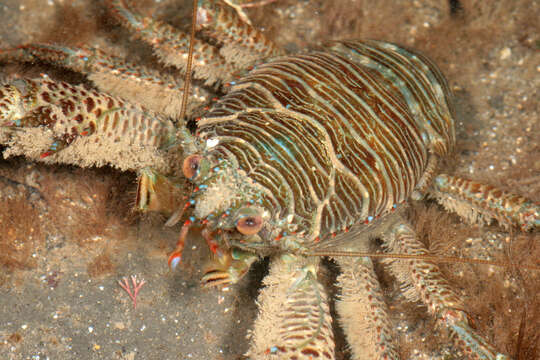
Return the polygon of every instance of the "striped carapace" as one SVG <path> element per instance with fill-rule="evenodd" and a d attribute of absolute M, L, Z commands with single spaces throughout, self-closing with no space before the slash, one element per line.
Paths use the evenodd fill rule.
<path fill-rule="evenodd" d="M 266 289 L 261 295 L 261 316 L 256 323 L 250 355 L 256 358 L 307 358 L 311 355 L 332 359 L 333 344 L 327 306 L 315 277 L 317 264 L 303 257 L 316 249 L 348 251 L 366 250 L 371 237 L 381 237 L 390 251 L 423 257 L 429 255 L 415 238 L 414 230 L 402 219 L 401 210 L 410 198 L 418 198 L 429 192 L 444 204 L 465 216 L 471 212 L 482 218 L 497 218 L 503 225 L 518 224 L 525 228 L 538 227 L 538 206 L 521 197 L 473 184 L 455 186 L 455 179 L 442 175 L 433 180 L 439 159 L 451 151 L 456 141 L 450 91 L 444 78 L 436 66 L 424 56 L 393 44 L 377 41 L 346 41 L 330 43 L 324 50 L 276 58 L 256 66 L 247 74 L 231 84 L 228 92 L 198 122 L 196 137 L 185 137 L 184 175 L 195 183 L 194 191 L 183 210 L 193 206 L 193 216 L 184 224 L 177 247 L 168 261 L 173 266 L 179 261 L 188 229 L 195 222 L 202 223 L 204 236 L 218 259 L 207 270 L 203 280 L 206 285 L 236 283 L 259 256 L 280 254 Z M 370 260 L 365 259 L 356 261 L 336 260 L 348 272 L 340 277 L 343 298 L 338 307 L 344 327 L 352 334 L 360 328 L 346 319 L 357 311 L 369 312 L 365 320 L 377 329 L 365 339 L 349 339 L 357 356 L 369 358 L 393 358 L 397 356 L 389 338 L 390 331 L 372 272 Z M 469 327 L 465 313 L 454 310 L 462 302 L 441 277 L 437 267 L 426 262 L 410 262 L 407 271 L 399 263 L 389 261 L 391 270 L 411 289 L 408 296 L 422 299 L 450 330 L 457 342 L 472 358 L 505 359 Z M 277 323 L 277 334 L 267 337 L 268 323 Z M 366 290 L 364 296 L 358 295 L 364 285 Z M 293 292 L 292 298 L 279 298 Z M 295 281 L 287 284 L 287 275 Z M 282 309 L 274 306 L 281 301 Z"/>
<path fill-rule="evenodd" d="M 279 58 L 258 66 L 247 75 L 236 82 L 229 91 L 199 122 L 198 130 L 203 153 L 212 158 L 213 167 L 220 161 L 242 172 L 241 182 L 250 181 L 253 194 L 242 189 L 234 206 L 232 196 L 221 204 L 213 200 L 213 195 L 197 197 L 196 212 L 198 218 L 215 217 L 244 205 L 242 201 L 255 201 L 268 211 L 271 223 L 284 223 L 269 230 L 268 240 L 294 232 L 305 246 L 319 239 L 324 239 L 359 223 L 369 222 L 391 211 L 408 199 L 428 173 L 428 157 L 444 156 L 454 145 L 455 137 L 447 84 L 437 68 L 424 57 L 389 43 L 373 41 L 334 42 L 327 50 Z"/>

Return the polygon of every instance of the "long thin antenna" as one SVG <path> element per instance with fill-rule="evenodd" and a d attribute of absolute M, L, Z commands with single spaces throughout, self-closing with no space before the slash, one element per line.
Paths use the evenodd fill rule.
<path fill-rule="evenodd" d="M 491 260 L 470 258 L 450 257 L 445 257 L 426 255 L 404 254 L 380 253 L 357 252 L 337 251 L 315 251 L 304 254 L 308 256 L 320 256 L 343 257 L 359 257 L 380 258 L 401 259 L 422 260 L 437 263 L 464 263 L 484 265 L 488 265 L 507 268 L 516 267 L 523 269 L 540 271 L 540 266 L 521 264 L 514 264 L 507 262 L 503 262 Z"/>
<path fill-rule="evenodd" d="M 187 63 L 186 68 L 185 81 L 181 109 L 180 116 L 180 120 L 184 121 L 187 109 L 187 104 L 190 88 L 192 63 L 194 47 L 194 41 L 196 29 L 197 21 L 197 12 L 198 2 L 197 0 L 193 0 L 192 17 L 191 35 L 190 39 L 188 55 Z"/>

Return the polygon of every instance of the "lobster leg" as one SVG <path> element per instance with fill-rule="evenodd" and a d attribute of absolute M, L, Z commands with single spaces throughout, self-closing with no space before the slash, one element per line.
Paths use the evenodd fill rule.
<path fill-rule="evenodd" d="M 180 208 L 183 197 L 183 182 L 170 177 L 165 176 L 150 168 L 144 168 L 139 171 L 136 202 L 135 207 L 140 211 L 155 211 L 160 212 L 166 215 L 170 215 Z"/>
<path fill-rule="evenodd" d="M 404 286 L 404 296 L 412 301 L 420 300 L 427 306 L 429 313 L 436 317 L 439 325 L 448 328 L 457 346 L 471 359 L 497 360 L 508 359 L 505 355 L 499 353 L 482 337 L 471 328 L 461 300 L 444 279 L 438 267 L 431 263 L 420 260 L 403 260 L 389 259 L 384 261 L 396 277 Z M 383 239 L 389 252 L 416 255 L 420 256 L 430 254 L 416 238 L 416 234 L 409 224 L 402 222 L 383 235 Z"/>
<path fill-rule="evenodd" d="M 295 359 L 299 360 L 320 359 L 334 359 L 334 341 L 328 303 L 322 284 L 318 282 L 316 275 L 319 262 L 319 258 L 298 258 L 288 255 L 284 255 L 272 261 L 269 275 L 264 280 L 265 286 L 258 297 L 259 307 L 259 315 L 255 322 L 253 330 L 249 336 L 251 340 L 251 345 L 247 355 L 250 359 Z"/>
<path fill-rule="evenodd" d="M 463 179 L 456 176 L 441 174 L 434 179 L 433 189 L 431 193 L 443 206 L 449 210 L 454 211 L 462 217 L 471 222 L 490 223 L 492 219 L 496 219 L 503 227 L 507 228 L 513 226 L 518 226 L 524 231 L 540 229 L 540 204 L 534 202 L 521 196 L 502 190 L 490 185 L 486 185 L 478 182 Z"/>
<path fill-rule="evenodd" d="M 190 37 L 189 35 L 163 22 L 146 17 L 132 11 L 125 0 L 110 0 L 108 3 L 112 10 L 112 12 L 123 26 L 133 31 L 137 37 L 152 46 L 156 55 L 164 64 L 174 66 L 182 70 L 186 69 Z M 228 81 L 230 75 L 234 70 L 220 54 L 217 48 L 198 39 L 194 39 L 194 54 L 193 69 L 195 78 L 204 79 L 207 85 L 211 85 L 219 81 Z"/>
<path fill-rule="evenodd" d="M 386 307 L 378 281 L 374 272 L 371 258 L 355 258 L 339 257 L 334 259 L 340 266 L 342 272 L 338 279 L 338 284 L 341 289 L 341 297 L 335 304 L 340 317 L 340 321 L 352 350 L 353 360 L 368 359 L 384 359 L 389 360 L 398 358 L 392 338 L 392 332 Z"/>
<path fill-rule="evenodd" d="M 155 112 L 159 112 L 172 117 L 177 117 L 181 106 L 180 102 L 183 92 L 183 82 L 172 78 L 147 67 L 133 64 L 118 56 L 112 55 L 95 48 L 75 48 L 59 45 L 37 44 L 29 44 L 12 49 L 0 50 L 0 59 L 21 62 L 32 62 L 36 60 L 44 61 L 57 66 L 61 66 L 85 75 L 101 90 L 115 96 L 119 96 L 140 104 Z M 191 97 L 189 112 L 196 106 L 199 106 L 208 100 L 210 96 L 206 91 L 195 85 L 194 90 L 195 96 Z"/>
<path fill-rule="evenodd" d="M 24 155 L 32 159 L 86 166 L 101 166 L 107 164 L 126 170 L 133 170 L 151 166 L 165 173 L 171 172 L 172 160 L 165 154 L 168 149 L 176 140 L 176 130 L 172 122 L 165 117 L 128 103 L 123 100 L 79 86 L 75 86 L 62 82 L 56 82 L 46 77 L 40 79 L 30 80 L 17 80 L 0 88 L 0 142 L 8 145 L 3 156 Z"/>
<path fill-rule="evenodd" d="M 242 69 L 255 63 L 263 59 L 284 54 L 274 43 L 269 40 L 259 31 L 246 22 L 242 20 L 234 8 L 220 1 L 210 0 L 199 1 L 198 16 L 198 26 L 204 29 L 213 37 L 221 41 L 224 45 L 220 50 L 221 55 L 225 57 L 228 62 L 234 63 L 237 69 Z"/>

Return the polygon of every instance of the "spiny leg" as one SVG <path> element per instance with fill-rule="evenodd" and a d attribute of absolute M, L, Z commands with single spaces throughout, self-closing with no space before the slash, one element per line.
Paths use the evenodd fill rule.
<path fill-rule="evenodd" d="M 217 39 L 225 45 L 219 51 L 228 61 L 234 63 L 236 68 L 242 69 L 259 61 L 266 58 L 282 55 L 283 51 L 276 46 L 273 42 L 266 38 L 263 34 L 248 23 L 242 20 L 235 9 L 221 1 L 209 0 L 201 0 L 199 3 L 197 24 L 207 32 L 211 36 Z"/>
<path fill-rule="evenodd" d="M 392 338 L 392 331 L 379 283 L 374 272 L 371 258 L 353 258 L 341 257 L 334 260 L 340 265 L 341 273 L 338 278 L 338 285 L 341 289 L 341 295 L 336 305 L 341 325 L 346 335 L 348 343 L 352 351 L 353 360 L 373 360 L 378 359 L 382 360 L 399 359 Z"/>
<path fill-rule="evenodd" d="M 234 0 L 222 0 L 230 6 L 234 8 L 234 9 L 238 14 L 238 15 L 241 19 L 243 21 L 246 23 L 251 25 L 251 23 L 247 15 L 244 11 L 242 7 L 242 5 L 236 3 L 238 2 Z"/>
<path fill-rule="evenodd" d="M 327 299 L 322 285 L 318 282 L 316 275 L 319 262 L 319 258 L 298 258 L 287 254 L 272 260 L 269 274 L 264 280 L 264 286 L 258 298 L 259 308 L 259 315 L 255 322 L 253 331 L 249 335 L 251 342 L 247 356 L 251 359 L 295 359 L 299 360 L 322 359 L 334 359 L 334 344 L 331 321 Z"/>
<path fill-rule="evenodd" d="M 471 328 L 462 302 L 444 278 L 436 265 L 422 260 L 401 260 L 389 259 L 384 262 L 389 265 L 391 271 L 404 286 L 403 295 L 411 301 L 421 300 L 427 307 L 429 313 L 436 317 L 439 325 L 448 328 L 455 343 L 470 359 L 497 360 L 508 359 L 508 357 L 498 352 L 481 336 Z M 389 253 L 419 255 L 417 256 L 428 255 L 428 251 L 416 238 L 416 234 L 410 225 L 404 222 L 395 226 L 382 236 Z"/>
<path fill-rule="evenodd" d="M 462 217 L 471 222 L 490 223 L 492 219 L 496 219 L 503 227 L 519 226 L 524 231 L 540 229 L 540 204 L 534 202 L 526 198 L 497 188 L 493 186 L 452 176 L 441 174 L 434 179 L 433 188 L 430 195 L 434 197 L 447 209 L 455 212 Z"/>
<path fill-rule="evenodd" d="M 222 0 L 226 3 L 233 8 L 237 12 L 239 17 L 244 22 L 251 25 L 251 23 L 247 15 L 244 10 L 244 8 L 252 7 L 258 7 L 270 4 L 278 0 L 263 0 L 259 1 L 245 0 Z"/>
<path fill-rule="evenodd" d="M 94 83 L 97 88 L 114 96 L 118 96 L 140 104 L 155 112 L 159 112 L 172 117 L 177 117 L 181 106 L 180 102 L 183 92 L 183 82 L 166 75 L 160 73 L 156 70 L 131 63 L 120 57 L 109 54 L 99 49 L 86 47 L 76 48 L 59 45 L 41 44 L 28 44 L 14 49 L 0 50 L 0 60 L 22 62 L 32 62 L 36 60 L 43 61 L 75 71 L 85 75 Z M 195 85 L 190 101 L 188 112 L 208 101 L 210 97 L 207 91 Z"/>
<path fill-rule="evenodd" d="M 167 153 L 176 141 L 177 134 L 174 124 L 165 117 L 129 103 L 123 100 L 79 86 L 54 81 L 45 77 L 36 80 L 21 79 L 0 88 L 0 141 L 8 145 L 3 156 L 24 155 L 32 159 L 86 166 L 100 166 L 108 164 L 127 171 L 151 166 L 167 174 L 174 165 L 172 160 Z"/>
<path fill-rule="evenodd" d="M 125 0 L 109 0 L 108 3 L 112 10 L 112 12 L 124 27 L 134 31 L 135 36 L 152 46 L 155 54 L 164 64 L 174 66 L 184 71 L 186 69 L 190 38 L 189 35 L 164 22 L 145 17 L 135 12 L 127 5 Z M 207 85 L 211 85 L 219 81 L 225 82 L 229 80 L 234 69 L 220 54 L 217 48 L 201 40 L 194 39 L 193 73 L 196 79 L 204 79 Z"/>

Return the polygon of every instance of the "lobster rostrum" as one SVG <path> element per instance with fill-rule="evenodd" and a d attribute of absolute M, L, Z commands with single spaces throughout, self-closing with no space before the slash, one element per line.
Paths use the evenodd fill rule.
<path fill-rule="evenodd" d="M 338 41 L 326 44 L 321 49 L 287 56 L 260 33 L 240 19 L 234 10 L 221 1 L 199 1 L 197 22 L 221 47 L 195 41 L 194 76 L 209 84 L 225 83 L 226 94 L 214 103 L 198 121 L 193 135 L 183 121 L 170 120 L 179 113 L 171 101 L 182 94 L 180 83 L 161 81 L 158 74 L 133 66 L 94 49 L 74 49 L 53 45 L 29 45 L 3 52 L 5 56 L 25 61 L 34 57 L 58 63 L 84 73 L 101 88 L 118 92 L 108 83 L 112 75 L 145 89 L 161 89 L 162 101 L 139 100 L 144 106 L 133 106 L 123 99 L 48 79 L 21 80 L 5 86 L 0 92 L 1 126 L 11 137 L 6 142 L 12 154 L 23 154 L 40 160 L 100 165 L 106 163 L 140 172 L 136 206 L 143 211 L 161 211 L 170 215 L 166 225 L 171 226 L 184 219 L 176 248 L 169 257 L 170 268 L 179 264 L 188 234 L 193 225 L 202 226 L 202 233 L 215 257 L 202 279 L 206 286 L 236 284 L 258 258 L 272 256 L 271 269 L 259 298 L 260 314 L 253 329 L 248 356 L 254 359 L 334 359 L 334 342 L 328 300 L 318 276 L 321 254 L 331 255 L 344 271 L 337 279 L 342 293 L 336 307 L 355 358 L 395 359 L 397 354 L 384 300 L 369 257 L 346 258 L 337 255 L 369 252 L 371 238 L 380 238 L 387 253 L 410 255 L 409 260 L 387 259 L 383 261 L 402 284 L 406 299 L 423 302 L 441 326 L 447 327 L 459 348 L 472 359 L 506 359 L 472 328 L 461 300 L 444 279 L 402 213 L 410 200 L 430 196 L 468 220 L 479 222 L 497 221 L 504 227 L 516 226 L 526 230 L 540 228 L 539 206 L 525 198 L 480 183 L 438 173 L 437 164 L 455 147 L 455 129 L 451 92 L 441 72 L 426 56 L 384 41 Z M 109 1 L 114 16 L 143 40 L 155 46 L 157 55 L 166 63 L 184 69 L 188 36 L 174 31 L 170 26 L 136 14 L 121 0 Z M 12 139 L 33 128 L 45 128 L 54 134 L 46 149 L 35 151 Z M 181 203 L 181 181 L 175 165 L 182 155 L 181 174 L 192 182 L 191 194 Z M 124 154 L 129 149 L 138 154 L 126 160 Z M 95 159 L 92 144 L 101 145 Z M 68 154 L 78 148 L 77 157 Z M 196 94 L 206 94 L 199 87 Z"/>

